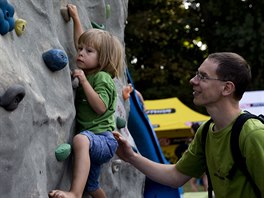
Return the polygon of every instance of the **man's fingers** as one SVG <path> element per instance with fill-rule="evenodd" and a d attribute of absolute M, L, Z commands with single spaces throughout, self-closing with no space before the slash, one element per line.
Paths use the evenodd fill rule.
<path fill-rule="evenodd" d="M 122 139 L 122 136 L 119 132 L 113 131 L 113 134 L 116 140 L 118 140 Z"/>

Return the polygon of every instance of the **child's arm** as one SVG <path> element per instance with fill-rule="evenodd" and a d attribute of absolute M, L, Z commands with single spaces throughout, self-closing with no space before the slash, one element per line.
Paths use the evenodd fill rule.
<path fill-rule="evenodd" d="M 88 102 L 95 112 L 99 115 L 104 114 L 106 110 L 106 106 L 105 105 L 99 96 L 97 92 L 96 93 L 90 84 L 87 80 L 85 75 L 83 71 L 79 69 L 77 69 L 73 71 L 73 77 L 78 77 L 79 80 L 82 86 L 86 96 Z"/>
<path fill-rule="evenodd" d="M 72 17 L 74 26 L 74 42 L 76 50 L 78 49 L 78 40 L 81 35 L 84 31 L 82 26 L 80 20 L 78 13 L 77 7 L 76 6 L 72 4 L 68 4 L 67 7 L 68 7 L 69 15 Z"/>

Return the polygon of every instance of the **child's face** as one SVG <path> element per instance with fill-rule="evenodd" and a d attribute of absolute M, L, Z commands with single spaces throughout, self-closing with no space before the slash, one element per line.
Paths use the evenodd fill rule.
<path fill-rule="evenodd" d="M 77 67 L 84 70 L 88 70 L 93 69 L 97 67 L 99 63 L 98 62 L 98 54 L 97 50 L 96 50 L 92 47 L 88 46 L 84 44 L 79 44 L 78 49 L 77 55 L 76 59 Z"/>

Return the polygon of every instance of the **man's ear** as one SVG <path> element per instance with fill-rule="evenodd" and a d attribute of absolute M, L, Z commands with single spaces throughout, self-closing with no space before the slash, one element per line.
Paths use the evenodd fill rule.
<path fill-rule="evenodd" d="M 227 81 L 223 83 L 225 83 L 225 85 L 222 93 L 224 94 L 222 95 L 226 95 L 224 96 L 232 94 L 235 90 L 235 86 L 233 82 L 229 81 Z"/>

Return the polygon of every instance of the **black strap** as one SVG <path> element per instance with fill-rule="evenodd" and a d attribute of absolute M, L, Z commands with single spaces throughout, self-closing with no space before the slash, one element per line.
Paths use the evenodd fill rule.
<path fill-rule="evenodd" d="M 206 161 L 206 153 L 205 155 L 206 141 L 208 132 L 210 124 L 212 121 L 212 119 L 209 120 L 205 123 L 203 128 L 202 131 L 202 145 L 204 153 L 205 159 L 205 163 Z M 212 190 L 213 192 L 213 190 L 211 181 L 209 171 L 207 166 L 207 162 L 206 165 L 206 171 L 205 171 L 207 176 L 208 184 L 208 198 L 212 198 L 213 196 Z"/>
<path fill-rule="evenodd" d="M 264 120 L 261 120 L 262 119 L 261 118 L 253 114 L 247 112 L 245 113 L 244 113 L 239 116 L 238 117 L 233 125 L 232 130 L 230 141 L 232 142 L 230 143 L 232 155 L 234 161 L 234 165 L 233 166 L 229 172 L 228 179 L 232 179 L 234 176 L 237 169 L 237 168 L 240 169 L 247 178 L 250 183 L 252 186 L 257 197 L 261 197 L 261 193 L 251 176 L 247 168 L 246 161 L 246 160 L 242 155 L 239 145 L 239 136 L 243 126 L 245 122 L 249 119 L 257 119 L 262 121 L 264 124 Z"/>

